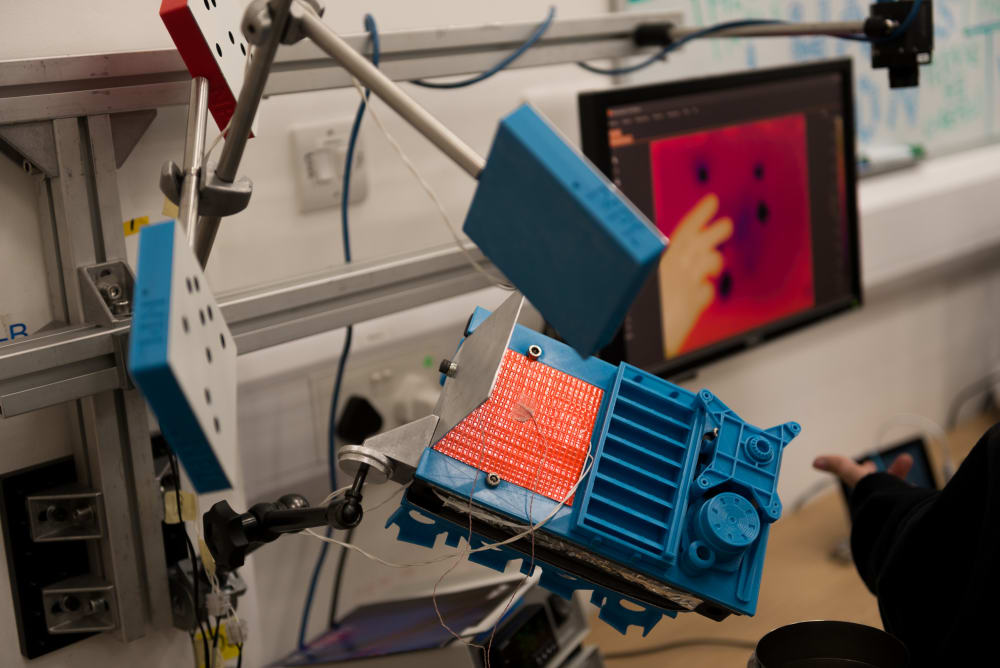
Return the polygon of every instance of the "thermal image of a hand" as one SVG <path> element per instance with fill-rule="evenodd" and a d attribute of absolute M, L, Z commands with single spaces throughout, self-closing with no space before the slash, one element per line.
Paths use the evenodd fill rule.
<path fill-rule="evenodd" d="M 671 358 L 677 355 L 700 316 L 715 298 L 715 287 L 709 279 L 719 275 L 723 268 L 724 259 L 716 247 L 733 235 L 733 222 L 727 217 L 715 219 L 720 204 L 716 194 L 707 194 L 690 209 L 671 234 L 667 250 L 661 259 L 658 275 L 661 300 L 661 319 L 665 356 Z"/>

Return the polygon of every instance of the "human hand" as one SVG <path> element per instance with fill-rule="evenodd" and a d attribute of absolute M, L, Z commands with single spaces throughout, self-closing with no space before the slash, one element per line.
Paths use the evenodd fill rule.
<path fill-rule="evenodd" d="M 833 474 L 840 478 L 848 487 L 853 488 L 861 479 L 869 474 L 876 472 L 876 466 L 870 460 L 860 464 L 849 458 L 841 455 L 825 455 L 817 458 L 813 464 L 814 468 Z M 888 467 L 887 472 L 901 479 L 905 479 L 914 463 L 912 456 L 904 453 L 898 456 Z"/>
<path fill-rule="evenodd" d="M 658 274 L 661 299 L 661 320 L 666 358 L 674 357 L 681 349 L 685 340 L 702 313 L 714 299 L 716 289 L 708 279 L 717 275 L 723 270 L 723 257 L 716 247 L 732 236 L 734 227 L 730 217 L 713 219 L 719 208 L 719 198 L 714 194 L 708 194 L 696 203 L 687 213 L 670 236 L 668 247 L 661 260 Z"/>

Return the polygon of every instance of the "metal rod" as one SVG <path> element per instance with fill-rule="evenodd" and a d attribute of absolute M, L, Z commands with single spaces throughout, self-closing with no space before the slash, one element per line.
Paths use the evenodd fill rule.
<path fill-rule="evenodd" d="M 288 24 L 292 0 L 270 0 L 272 28 L 265 42 L 255 49 L 253 58 L 241 89 L 235 110 L 229 124 L 229 129 L 215 173 L 215 177 L 227 183 L 234 182 L 245 147 L 250 135 L 252 127 L 274 58 Z M 221 220 L 220 216 L 202 216 L 196 228 L 194 250 L 202 267 L 206 266 Z"/>
<path fill-rule="evenodd" d="M 721 30 L 705 35 L 706 38 L 725 37 L 771 37 L 784 36 L 827 35 L 834 36 L 863 34 L 865 21 L 850 21 L 844 22 L 784 23 L 754 25 L 730 28 Z M 701 32 L 706 27 L 675 27 L 670 32 L 671 37 L 677 40 Z"/>
<path fill-rule="evenodd" d="M 209 87 L 208 80 L 203 77 L 196 77 L 192 80 L 189 104 L 181 189 L 178 218 L 186 231 L 188 243 L 193 246 L 198 217 L 198 195 L 205 148 L 205 138 L 208 113 L 208 99 Z"/>
<path fill-rule="evenodd" d="M 409 96 L 394 82 L 348 44 L 313 13 L 305 12 L 301 18 L 303 32 L 318 46 L 337 61 L 376 95 L 384 101 L 473 178 L 478 178 L 485 165 L 485 160 L 476 152 Z"/>

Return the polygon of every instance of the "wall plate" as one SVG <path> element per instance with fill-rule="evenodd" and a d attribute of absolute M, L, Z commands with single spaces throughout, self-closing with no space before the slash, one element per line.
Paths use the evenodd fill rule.
<path fill-rule="evenodd" d="M 203 493 L 235 487 L 238 471 L 236 419 L 236 345 L 181 226 L 174 220 L 143 228 L 140 237 L 134 313 L 130 341 L 129 370 L 156 415 L 163 434 L 182 462 L 196 490 Z"/>
<path fill-rule="evenodd" d="M 290 131 L 291 144 L 300 213 L 341 206 L 343 177 L 350 134 L 353 123 L 353 117 L 338 120 L 295 126 Z M 358 135 L 353 158 L 349 203 L 354 204 L 366 199 L 368 188 L 363 137 L 363 132 Z"/>
<path fill-rule="evenodd" d="M 244 6 L 235 0 L 161 0 L 160 15 L 187 68 L 193 77 L 205 77 L 209 82 L 209 108 L 220 130 L 224 129 L 232 116 L 244 80 L 245 70 L 251 56 L 250 46 L 246 41 L 240 29 Z M 255 134 L 257 128 L 255 118 L 252 129 Z"/>

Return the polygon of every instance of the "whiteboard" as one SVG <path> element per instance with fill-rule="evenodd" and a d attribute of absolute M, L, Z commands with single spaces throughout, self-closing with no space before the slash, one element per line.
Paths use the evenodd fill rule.
<path fill-rule="evenodd" d="M 628 83 L 646 83 L 829 58 L 850 57 L 854 60 L 857 135 L 860 145 L 916 143 L 935 153 L 982 144 L 995 138 L 1000 87 L 997 82 L 999 50 L 995 44 L 996 34 L 1000 29 L 1000 0 L 934 0 L 935 46 L 932 64 L 920 67 L 920 87 L 890 90 L 886 70 L 871 69 L 869 44 L 827 37 L 732 39 L 700 40 L 684 46 L 663 65 L 655 65 L 631 77 Z M 749 18 L 765 18 L 792 21 L 839 21 L 862 20 L 867 17 L 869 2 L 855 0 L 626 0 L 618 6 L 636 10 L 669 9 L 682 10 L 689 25 L 710 25 L 718 22 Z"/>

